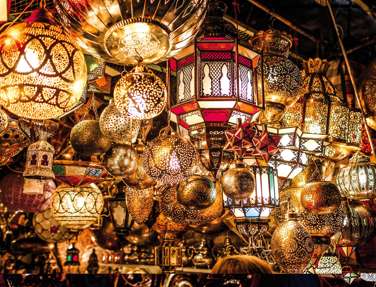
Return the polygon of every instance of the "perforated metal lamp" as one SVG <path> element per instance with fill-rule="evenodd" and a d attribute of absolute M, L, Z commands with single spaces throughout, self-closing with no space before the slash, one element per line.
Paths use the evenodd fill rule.
<path fill-rule="evenodd" d="M 243 122 L 263 108 L 263 95 L 257 93 L 255 69 L 259 61 L 259 55 L 240 43 L 237 37 L 223 31 L 206 31 L 197 38 L 194 44 L 186 48 L 169 60 L 169 76 L 175 88 L 171 94 L 177 96 L 174 100 L 175 104 L 171 109 L 172 120 L 176 122 L 182 132 L 189 135 L 200 151 L 210 151 L 204 156 L 207 163 L 207 167 L 212 170 L 217 170 L 221 164 L 222 148 L 226 140 L 224 132 L 229 125 L 237 124 L 238 118 L 241 118 Z M 213 10 L 217 9 L 217 16 L 224 12 L 214 2 L 209 12 L 209 21 Z M 203 26 L 211 30 L 212 22 Z M 220 29 L 223 24 L 218 22 L 214 24 Z"/>

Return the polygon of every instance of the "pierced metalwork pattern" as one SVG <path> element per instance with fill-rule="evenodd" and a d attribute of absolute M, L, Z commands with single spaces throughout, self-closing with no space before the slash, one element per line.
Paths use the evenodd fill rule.
<path fill-rule="evenodd" d="M 167 103 L 167 90 L 165 85 L 162 80 L 149 70 L 142 66 L 137 66 L 134 70 L 123 76 L 116 84 L 114 90 L 114 103 L 119 112 L 126 114 L 131 118 L 134 119 L 144 120 L 153 118 L 159 115 L 164 109 Z"/>
<path fill-rule="evenodd" d="M 195 164 L 197 157 L 195 149 L 189 141 L 174 134 L 170 135 L 161 135 L 149 144 L 143 155 L 144 161 L 144 167 L 147 174 L 154 179 L 169 185 L 175 184 L 187 177 L 190 169 Z"/>
<path fill-rule="evenodd" d="M 342 274 L 342 267 L 340 261 L 336 255 L 326 255 L 324 254 L 319 260 L 317 268 L 315 268 L 315 273 L 318 274 L 325 274 L 329 275 L 334 274 Z"/>
<path fill-rule="evenodd" d="M 99 126 L 101 131 L 103 135 L 115 142 L 119 144 L 128 144 L 135 143 L 137 139 L 141 125 L 141 121 L 139 120 L 130 118 L 129 116 L 118 111 L 115 105 L 111 102 L 103 111 L 100 117 L 99 122 Z"/>
<path fill-rule="evenodd" d="M 78 187 L 61 186 L 56 189 L 52 196 L 51 204 L 54 217 L 61 225 L 74 230 L 80 230 L 88 227 L 92 224 L 97 223 L 104 206 L 104 200 L 100 190 L 95 184 L 89 184 L 91 185 Z"/>
<path fill-rule="evenodd" d="M 346 141 L 347 137 L 347 130 L 343 127 L 350 126 L 349 115 L 349 109 L 345 106 L 333 104 L 331 108 L 330 112 L 329 131 L 330 132 L 328 132 L 330 136 L 341 141 Z"/>
<path fill-rule="evenodd" d="M 175 1 L 169 0 L 98 0 L 94 1 L 56 0 L 54 2 L 59 15 L 65 26 L 75 32 L 82 47 L 89 53 L 106 61 L 122 64 L 135 64 L 140 57 L 144 63 L 157 62 L 170 57 L 190 43 L 197 33 L 205 17 L 208 0 L 179 0 Z"/>
<path fill-rule="evenodd" d="M 309 99 L 306 103 L 305 117 L 304 121 L 303 132 L 313 134 L 327 134 L 328 111 L 328 106 L 324 103 L 319 100 L 317 101 L 309 101 Z"/>
<path fill-rule="evenodd" d="M 195 94 L 195 80 L 194 65 L 192 64 L 188 64 L 190 65 L 185 66 L 178 70 L 177 75 L 177 83 L 178 99 L 178 103 L 184 102 L 193 99 Z"/>
<path fill-rule="evenodd" d="M 140 189 L 128 187 L 126 190 L 126 202 L 128 210 L 134 220 L 139 224 L 146 222 L 150 215 L 152 211 L 154 200 L 153 198 L 154 194 L 154 188 Z"/>
<path fill-rule="evenodd" d="M 271 246 L 273 256 L 276 262 L 284 272 L 291 273 L 301 273 L 309 261 L 314 248 L 313 242 L 310 236 L 301 224 L 300 224 L 295 220 L 289 219 L 278 226 L 272 235 Z"/>
<path fill-rule="evenodd" d="M 0 133 L 6 130 L 8 126 L 9 122 L 8 116 L 7 114 L 4 110 L 0 108 Z"/>
<path fill-rule="evenodd" d="M 0 103 L 9 111 L 21 117 L 40 120 L 57 118 L 70 111 L 85 99 L 84 91 L 87 79 L 87 70 L 84 55 L 62 28 L 45 23 L 35 22 L 31 24 L 21 23 L 13 26 L 2 34 L 0 41 Z"/>
<path fill-rule="evenodd" d="M 239 94 L 240 99 L 244 100 L 250 103 L 254 103 L 253 88 L 253 73 L 252 69 L 243 65 L 239 65 L 239 81 L 240 79 L 239 86 L 240 93 Z"/>

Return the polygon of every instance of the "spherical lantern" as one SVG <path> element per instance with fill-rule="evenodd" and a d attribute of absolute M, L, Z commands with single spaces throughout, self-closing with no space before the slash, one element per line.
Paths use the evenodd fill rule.
<path fill-rule="evenodd" d="M 1 179 L 0 184 L 0 201 L 7 207 L 10 212 L 21 210 L 28 212 L 37 212 L 50 206 L 52 192 L 57 188 L 52 180 L 25 179 L 21 174 L 10 173 Z"/>
<path fill-rule="evenodd" d="M 352 199 L 360 200 L 364 199 L 368 199 L 376 197 L 376 165 L 370 162 L 370 158 L 365 155 L 360 153 L 356 153 L 350 160 L 349 165 L 345 167 L 340 169 L 338 174 L 336 178 L 337 184 L 343 196 Z"/>
<path fill-rule="evenodd" d="M 314 213 L 322 214 L 326 214 L 331 213 L 339 207 L 341 203 L 341 196 L 339 190 L 336 185 L 331 182 L 319 181 L 317 182 L 307 183 L 304 187 L 301 194 L 301 202 L 303 207 L 308 211 Z"/>
<path fill-rule="evenodd" d="M 207 208 L 215 202 L 216 196 L 216 192 L 215 183 L 207 177 L 198 175 L 194 175 L 179 183 L 177 190 L 177 201 L 188 208 L 195 209 L 200 209 Z"/>
<path fill-rule="evenodd" d="M 276 262 L 284 272 L 291 273 L 301 273 L 307 265 L 311 257 L 314 245 L 312 239 L 309 234 L 302 225 L 298 222 L 296 218 L 289 216 L 291 217 L 277 227 L 272 236 L 271 243 L 272 254 Z"/>
<path fill-rule="evenodd" d="M 0 36 L 0 103 L 4 108 L 20 117 L 42 120 L 60 117 L 69 112 L 85 99 L 84 91 L 87 79 L 87 69 L 84 55 L 68 34 L 63 29 L 55 23 L 53 15 L 44 9 L 35 10 L 30 18 L 36 19 L 17 24 L 4 31 Z"/>
<path fill-rule="evenodd" d="M 326 214 L 319 214 L 305 211 L 301 214 L 301 218 L 300 222 L 312 237 L 324 238 L 328 238 L 341 230 L 343 225 L 345 213 L 342 205 L 341 207 L 337 208 L 334 212 Z"/>
<path fill-rule="evenodd" d="M 132 119 L 144 120 L 153 118 L 159 115 L 164 109 L 167 103 L 167 90 L 163 81 L 144 66 L 138 65 L 130 72 L 124 75 L 116 84 L 114 90 L 114 102 L 117 109 L 122 113 L 127 115 Z"/>
<path fill-rule="evenodd" d="M 160 2 L 146 0 L 136 1 L 100 0 L 95 2 L 95 6 L 89 1 L 63 0 L 65 1 L 54 1 L 57 10 L 64 24 L 75 33 L 81 46 L 89 53 L 98 58 L 102 58 L 106 61 L 121 64 L 135 64 L 141 60 L 145 63 L 151 63 L 163 60 L 173 55 L 190 43 L 198 31 L 206 13 L 207 0 L 189 0 L 177 1 L 165 0 L 162 6 Z"/>
<path fill-rule="evenodd" d="M 98 222 L 99 218 L 104 206 L 104 200 L 100 189 L 93 183 L 89 185 L 76 187 L 72 187 L 63 185 L 58 187 L 52 197 L 52 209 L 54 218 L 64 227 L 74 230 L 79 230 L 84 229 L 97 222 Z"/>
<path fill-rule="evenodd" d="M 46 210 L 39 212 L 35 213 L 33 217 L 33 225 L 35 233 L 42 239 L 48 242 L 55 242 L 67 239 L 71 236 L 67 229 L 59 224 L 53 217 L 51 208 L 47 208 Z"/>
<path fill-rule="evenodd" d="M 158 180 L 166 184 L 175 184 L 184 179 L 188 174 L 190 169 L 195 163 L 197 157 L 195 149 L 190 142 L 174 133 L 168 128 L 163 130 L 162 130 L 160 135 L 150 143 L 144 152 L 143 156 L 144 158 L 144 167 L 147 174 L 155 180 Z"/>
<path fill-rule="evenodd" d="M 259 31 L 251 40 L 251 44 L 254 49 L 262 54 L 262 65 L 258 66 L 257 71 L 257 77 L 263 79 L 263 83 L 258 83 L 258 89 L 259 93 L 264 92 L 266 105 L 265 110 L 262 116 L 264 122 L 276 122 L 282 118 L 285 108 L 293 104 L 299 98 L 299 92 L 302 82 L 300 71 L 298 67 L 288 58 L 289 50 L 292 45 L 292 37 L 286 33 L 275 30 Z"/>
<path fill-rule="evenodd" d="M 123 145 L 118 145 L 113 147 L 110 155 L 106 161 L 106 166 L 109 172 L 114 176 L 120 176 L 131 175 L 137 171 L 138 163 L 138 156 L 136 151 L 132 147 Z"/>
<path fill-rule="evenodd" d="M 99 122 L 95 120 L 84 120 L 75 125 L 71 130 L 70 139 L 72 146 L 76 152 L 80 155 L 85 156 L 90 156 L 94 154 L 100 154 L 104 153 L 110 149 L 111 145 L 111 141 L 102 134 L 99 127 Z"/>
<path fill-rule="evenodd" d="M 136 119 L 131 119 L 127 114 L 121 113 L 111 101 L 107 107 L 103 111 L 100 117 L 99 122 L 100 129 L 103 135 L 114 142 L 120 144 L 130 144 L 136 142 L 141 125 L 141 121 Z"/>
<path fill-rule="evenodd" d="M 243 199 L 247 198 L 251 196 L 255 189 L 255 181 L 254 176 L 250 169 L 245 167 L 244 163 L 238 161 L 234 166 L 230 167 L 223 175 L 221 179 L 221 183 L 223 191 L 226 195 L 235 200 L 239 199 Z"/>

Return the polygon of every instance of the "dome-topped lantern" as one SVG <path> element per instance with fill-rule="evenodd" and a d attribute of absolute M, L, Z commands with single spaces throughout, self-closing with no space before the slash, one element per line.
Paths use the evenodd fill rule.
<path fill-rule="evenodd" d="M 135 64 L 139 62 L 148 63 L 158 62 L 170 57 L 189 44 L 197 33 L 206 13 L 207 0 L 183 0 L 177 1 L 167 0 L 163 1 L 145 0 L 137 0 L 123 1 L 117 0 L 81 1 L 67 0 L 59 1 L 53 1 L 63 23 L 77 36 L 81 47 L 91 54 L 106 61 L 121 64 Z"/>
<path fill-rule="evenodd" d="M 192 141 L 200 151 L 202 159 L 207 168 L 215 172 L 220 168 L 223 151 L 223 147 L 226 141 L 225 131 L 229 126 L 238 124 L 238 118 L 244 122 L 262 109 L 264 103 L 262 94 L 257 92 L 255 71 L 260 59 L 259 55 L 240 43 L 234 28 L 226 29 L 223 17 L 218 16 L 224 14 L 225 8 L 221 5 L 221 1 L 213 1 L 210 5 L 207 20 L 204 25 L 204 32 L 196 40 L 194 44 L 184 49 L 169 60 L 169 77 L 172 83 L 172 95 L 176 95 L 175 104 L 171 109 L 172 115 L 171 119 L 177 123 L 181 131 L 189 135 Z"/>
<path fill-rule="evenodd" d="M 251 44 L 254 50 L 258 52 L 262 55 L 262 64 L 257 67 L 257 77 L 263 80 L 257 84 L 258 93 L 264 93 L 265 97 L 265 110 L 262 114 L 261 120 L 265 123 L 273 123 L 279 121 L 283 114 L 286 108 L 293 104 L 298 99 L 300 87 L 302 83 L 301 76 L 299 69 L 288 57 L 289 51 L 292 46 L 292 37 L 287 33 L 272 29 L 258 32 L 251 40 Z"/>
<path fill-rule="evenodd" d="M 23 176 L 27 178 L 56 178 L 52 169 L 53 162 L 53 158 L 55 150 L 54 147 L 45 140 L 42 139 L 30 145 L 27 150 L 26 162 L 24 171 Z"/>
<path fill-rule="evenodd" d="M 85 100 L 85 90 L 87 78 L 87 69 L 84 55 L 68 34 L 54 21 L 54 17 L 46 10 L 42 8 L 34 11 L 31 17 L 25 22 L 14 25 L 4 31 L 0 36 L 0 103 L 5 109 L 18 116 L 25 118 L 42 120 L 62 117 L 80 104 Z"/>
<path fill-rule="evenodd" d="M 284 115 L 283 124 L 287 127 L 299 127 L 302 132 L 300 147 L 305 151 L 330 157 L 334 159 L 340 159 L 347 154 L 346 150 L 351 149 L 359 145 L 361 138 L 361 113 L 350 109 L 342 101 L 336 94 L 335 86 L 329 80 L 326 75 L 329 66 L 327 61 L 317 58 L 306 61 L 304 82 L 302 90 L 302 98 L 288 109 Z M 325 143 L 331 144 L 325 148 Z"/>

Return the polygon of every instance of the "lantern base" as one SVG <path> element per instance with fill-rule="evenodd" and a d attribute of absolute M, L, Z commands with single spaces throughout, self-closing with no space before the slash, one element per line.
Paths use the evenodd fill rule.
<path fill-rule="evenodd" d="M 116 60 L 118 62 L 124 64 L 136 64 L 140 62 L 147 63 L 152 63 L 160 60 L 169 52 L 169 32 L 167 27 L 164 27 L 161 23 L 149 19 L 137 18 L 133 18 L 128 20 L 119 22 L 113 25 L 106 33 L 104 37 L 104 47 L 109 56 Z"/>

